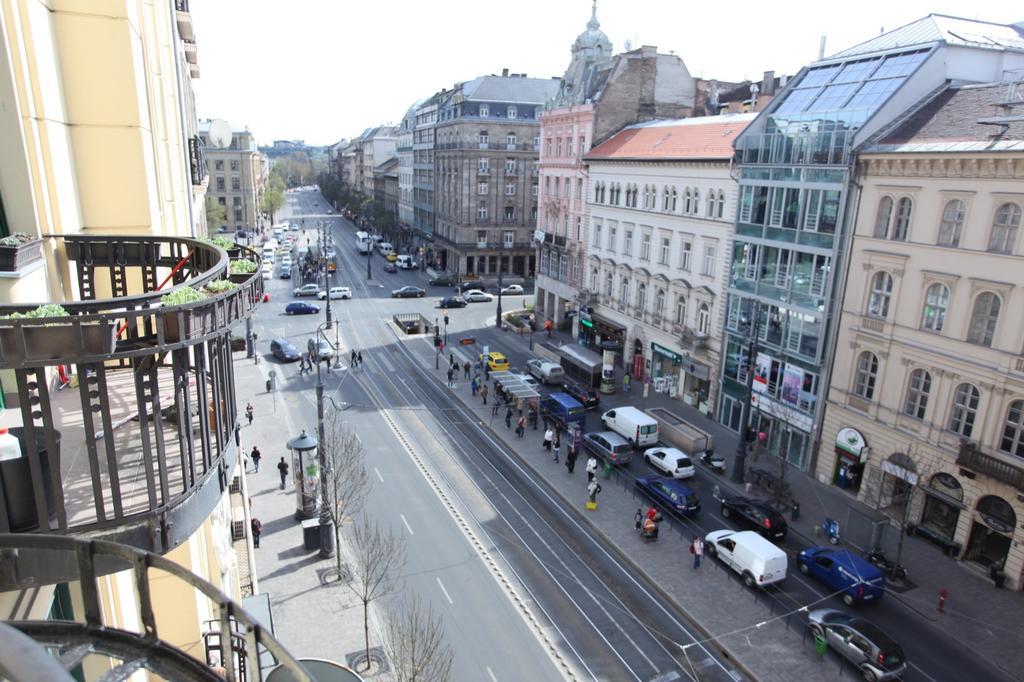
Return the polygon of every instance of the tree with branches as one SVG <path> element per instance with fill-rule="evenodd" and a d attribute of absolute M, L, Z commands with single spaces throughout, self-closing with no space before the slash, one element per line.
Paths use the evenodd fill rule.
<path fill-rule="evenodd" d="M 403 544 L 388 528 L 384 528 L 364 517 L 353 526 L 351 534 L 350 552 L 352 556 L 354 574 L 351 580 L 346 584 L 363 605 L 363 620 L 367 670 L 370 666 L 369 613 L 370 603 L 397 590 L 399 586 L 399 572 L 405 562 L 405 552 Z"/>
<path fill-rule="evenodd" d="M 205 211 L 207 222 L 207 227 L 211 232 L 216 230 L 223 226 L 227 223 L 227 209 L 226 205 L 221 203 L 215 198 L 211 196 L 207 196 L 205 202 Z"/>
<path fill-rule="evenodd" d="M 272 174 L 263 195 L 262 210 L 270 216 L 272 224 L 274 222 L 276 213 L 284 204 L 284 184 L 278 176 Z"/>
<path fill-rule="evenodd" d="M 429 604 L 425 604 L 416 594 L 403 601 L 397 611 L 387 617 L 385 632 L 386 638 L 385 647 L 396 682 L 449 682 L 453 663 L 453 653 L 446 641 L 442 620 L 434 614 Z"/>
<path fill-rule="evenodd" d="M 326 484 L 324 492 L 335 538 L 335 547 L 340 547 L 340 536 L 342 527 L 353 513 L 361 506 L 371 486 L 371 481 L 365 466 L 365 455 L 362 445 L 354 431 L 342 419 L 341 413 L 334 409 L 324 416 L 324 442 L 320 444 L 324 450 L 326 469 Z M 342 571 L 341 552 L 335 552 L 339 576 Z"/>

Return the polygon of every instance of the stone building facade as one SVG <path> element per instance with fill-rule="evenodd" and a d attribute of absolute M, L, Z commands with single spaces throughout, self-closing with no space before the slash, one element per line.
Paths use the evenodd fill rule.
<path fill-rule="evenodd" d="M 210 121 L 206 120 L 199 124 L 199 136 L 204 146 L 204 154 L 210 178 L 208 194 L 226 208 L 226 225 L 233 234 L 238 230 L 253 230 L 259 225 L 260 213 L 268 170 L 265 158 L 258 149 L 255 137 L 247 128 L 232 129 L 232 137 L 228 148 L 211 147 L 208 137 Z M 210 226 L 211 232 L 221 226 Z"/>
<path fill-rule="evenodd" d="M 855 228 L 817 472 L 818 479 L 840 487 L 934 541 L 937 546 L 971 566 L 1004 572 L 1010 585 L 1020 590 L 1024 565 L 1024 357 L 1024 316 L 1013 313 L 1024 308 L 1024 241 L 1019 237 L 1024 201 L 1024 123 L 1004 117 L 1024 110 L 1024 83 L 947 88 L 879 142 L 865 149 L 858 160 L 863 187 Z M 1011 113 L 996 103 L 1016 101 Z"/>
<path fill-rule="evenodd" d="M 413 144 L 415 121 L 415 113 L 418 103 L 412 106 L 406 113 L 398 127 L 397 135 L 396 152 L 399 164 L 398 173 L 398 221 L 406 227 L 411 227 L 413 223 L 414 169 L 414 153 Z"/>

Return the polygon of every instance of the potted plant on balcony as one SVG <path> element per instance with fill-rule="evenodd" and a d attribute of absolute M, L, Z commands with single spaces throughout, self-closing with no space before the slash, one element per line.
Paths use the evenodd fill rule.
<path fill-rule="evenodd" d="M 174 290 L 161 297 L 161 304 L 166 307 L 175 307 L 205 300 L 208 296 L 205 292 L 191 287 L 183 287 Z M 181 332 L 178 322 L 178 312 L 168 312 L 161 315 L 165 340 L 170 343 L 176 343 L 182 340 Z M 184 331 L 186 338 L 190 333 L 191 312 L 186 310 L 180 312 L 184 317 Z"/>
<path fill-rule="evenodd" d="M 232 240 L 225 237 L 216 236 L 211 238 L 203 238 L 199 240 L 224 249 L 228 252 L 229 257 L 236 258 L 240 256 L 241 250 L 241 246 L 236 243 Z"/>
<path fill-rule="evenodd" d="M 20 232 L 16 232 L 6 237 L 0 238 L 0 271 L 15 272 L 28 265 L 42 259 L 41 239 Z"/>
<path fill-rule="evenodd" d="M 47 303 L 25 313 L 13 313 L 3 319 L 38 320 L 38 323 L 22 323 L 21 328 L 24 335 L 24 355 L 20 353 L 16 339 L 17 327 L 0 328 L 3 360 L 7 362 L 71 359 L 77 356 L 78 341 L 76 327 L 71 322 L 69 313 L 59 304 Z M 88 321 L 80 324 L 84 356 L 108 355 L 113 352 L 115 341 L 115 323 L 111 321 Z"/>
<path fill-rule="evenodd" d="M 233 282 L 239 284 L 246 282 L 259 270 L 259 264 L 245 257 L 244 259 L 232 260 L 229 266 L 229 279 Z"/>

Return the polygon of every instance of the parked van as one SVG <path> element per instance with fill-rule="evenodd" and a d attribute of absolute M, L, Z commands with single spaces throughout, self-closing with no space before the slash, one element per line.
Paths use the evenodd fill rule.
<path fill-rule="evenodd" d="M 657 420 L 635 407 L 628 406 L 613 409 L 603 413 L 601 420 L 604 428 L 612 430 L 624 437 L 634 446 L 641 447 L 657 444 L 659 437 L 659 429 Z"/>
<path fill-rule="evenodd" d="M 569 423 L 579 423 L 582 428 L 586 421 L 585 409 L 581 403 L 565 393 L 556 392 L 545 396 L 540 402 L 540 409 L 542 417 L 552 420 L 563 430 L 567 428 Z"/>
<path fill-rule="evenodd" d="M 417 264 L 410 255 L 399 255 L 395 262 L 397 267 L 401 269 L 412 269 L 416 268 Z"/>
<path fill-rule="evenodd" d="M 705 553 L 711 558 L 717 557 L 727 566 L 739 574 L 747 587 L 760 587 L 781 582 L 786 578 L 788 562 L 786 553 L 781 549 L 754 531 L 736 531 L 724 529 L 710 532 L 705 536 Z"/>
<path fill-rule="evenodd" d="M 386 257 L 390 254 L 394 253 L 394 249 L 391 243 L 385 242 L 380 242 L 377 247 L 378 251 L 381 255 Z"/>
<path fill-rule="evenodd" d="M 284 228 L 280 227 L 274 227 L 273 230 L 273 235 L 276 240 L 282 240 L 284 235 Z"/>
<path fill-rule="evenodd" d="M 686 421 L 678 414 L 662 407 L 655 407 L 645 411 L 658 421 L 661 438 L 691 456 L 698 457 L 703 453 L 713 448 L 713 440 L 711 435 Z"/>
<path fill-rule="evenodd" d="M 565 376 L 565 372 L 559 364 L 535 358 L 526 362 L 527 371 L 543 384 L 561 384 Z"/>
<path fill-rule="evenodd" d="M 800 571 L 821 581 L 835 591 L 842 591 L 843 601 L 849 606 L 882 599 L 885 587 L 885 577 L 882 570 L 862 557 L 847 550 L 839 550 L 829 547 L 811 547 L 801 552 L 796 559 Z"/>

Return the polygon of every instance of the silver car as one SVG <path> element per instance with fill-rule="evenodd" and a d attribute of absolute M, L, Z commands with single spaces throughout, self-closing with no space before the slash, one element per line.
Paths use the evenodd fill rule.
<path fill-rule="evenodd" d="M 588 433 L 584 434 L 582 439 L 585 449 L 602 458 L 607 462 L 614 465 L 628 464 L 632 458 L 633 450 L 632 445 L 616 433 L 609 431 Z"/>
<path fill-rule="evenodd" d="M 825 608 L 812 611 L 809 615 L 808 629 L 816 638 L 823 637 L 832 649 L 858 667 L 865 680 L 876 681 L 899 679 L 906 670 L 907 664 L 901 647 L 883 631 L 866 619 L 834 609 Z"/>

